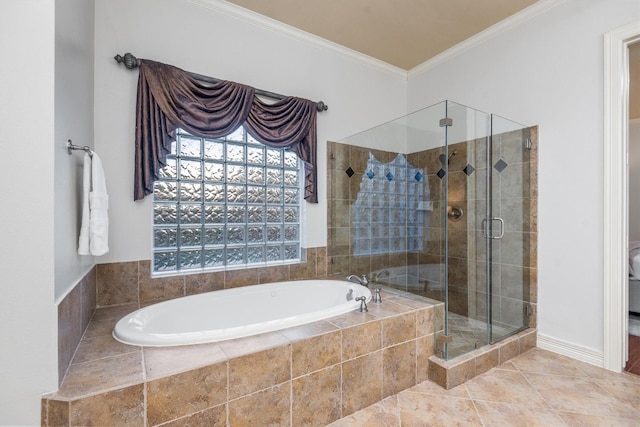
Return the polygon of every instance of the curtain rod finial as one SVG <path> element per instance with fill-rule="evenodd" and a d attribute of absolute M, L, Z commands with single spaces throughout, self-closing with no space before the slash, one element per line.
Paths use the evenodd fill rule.
<path fill-rule="evenodd" d="M 328 105 L 327 105 L 322 101 L 318 101 L 316 104 L 317 111 L 320 112 L 328 110 Z"/>
<path fill-rule="evenodd" d="M 113 58 L 119 63 L 123 63 L 127 69 L 132 69 L 140 66 L 142 61 L 141 59 L 137 58 L 133 55 L 128 52 L 124 54 L 124 57 L 118 54 Z"/>

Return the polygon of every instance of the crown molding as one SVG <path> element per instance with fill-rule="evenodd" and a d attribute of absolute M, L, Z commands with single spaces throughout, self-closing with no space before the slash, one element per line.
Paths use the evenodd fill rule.
<path fill-rule="evenodd" d="M 408 71 L 408 78 L 415 77 L 432 69 L 450 60 L 466 51 L 484 43 L 489 39 L 523 24 L 525 22 L 565 2 L 567 0 L 541 0 L 509 17 L 499 22 L 479 33 L 461 42 Z"/>
<path fill-rule="evenodd" d="M 223 0 L 187 0 L 191 3 L 218 13 L 290 38 L 299 41 L 329 50 L 355 60 L 392 75 L 406 79 L 407 77 L 407 71 L 403 69 L 374 58 L 325 39 L 281 22 L 254 12 Z"/>

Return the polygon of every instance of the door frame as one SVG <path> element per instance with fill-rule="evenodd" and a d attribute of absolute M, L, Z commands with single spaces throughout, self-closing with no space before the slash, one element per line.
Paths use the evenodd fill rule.
<path fill-rule="evenodd" d="M 640 19 L 605 34 L 604 39 L 604 222 L 604 252 L 603 279 L 604 327 L 603 368 L 621 373 L 628 357 L 628 242 L 628 125 L 629 121 L 628 102 L 628 78 L 629 74 L 628 45 L 640 41 Z"/>

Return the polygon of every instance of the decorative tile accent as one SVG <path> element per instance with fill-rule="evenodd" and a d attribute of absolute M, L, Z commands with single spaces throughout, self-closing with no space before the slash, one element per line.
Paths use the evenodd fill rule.
<path fill-rule="evenodd" d="M 499 172 L 502 172 L 508 165 L 504 160 L 500 159 L 494 164 L 494 168 Z"/>
<path fill-rule="evenodd" d="M 354 171 L 351 167 L 348 167 L 345 171 L 345 172 L 348 176 L 350 179 L 354 174 L 355 172 Z"/>
<path fill-rule="evenodd" d="M 414 177 L 417 182 L 421 182 L 423 179 L 423 175 L 419 170 L 415 175 Z"/>
<path fill-rule="evenodd" d="M 393 180 L 394 176 L 391 172 L 389 172 L 385 175 L 388 180 L 391 181 Z"/>
<path fill-rule="evenodd" d="M 440 179 L 445 178 L 443 177 L 447 174 L 446 173 L 442 168 L 438 170 L 437 175 Z"/>
<path fill-rule="evenodd" d="M 464 173 L 468 176 L 470 176 L 475 170 L 475 168 L 470 164 L 468 164 L 463 170 Z"/>
<path fill-rule="evenodd" d="M 375 173 L 370 169 L 366 174 L 366 175 L 369 179 L 373 179 L 375 175 Z"/>

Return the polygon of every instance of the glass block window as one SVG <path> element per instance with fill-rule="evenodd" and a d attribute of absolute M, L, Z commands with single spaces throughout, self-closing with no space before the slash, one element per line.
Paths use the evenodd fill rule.
<path fill-rule="evenodd" d="M 363 174 L 356 200 L 351 211 L 353 236 L 353 255 L 371 255 L 387 253 L 418 252 L 423 251 L 423 233 L 424 215 L 418 213 L 421 202 L 430 201 L 430 190 L 424 178 L 426 172 L 410 164 L 402 154 L 398 154 L 395 159 L 388 163 L 379 162 L 370 151 L 365 174 Z"/>
<path fill-rule="evenodd" d="M 218 139 L 199 138 L 179 130 L 165 166 L 154 184 L 153 219 L 153 271 L 159 273 L 236 268 L 300 261 L 301 211 L 301 173 L 299 160 L 293 152 L 267 147 L 255 140 L 242 127 L 225 137 Z"/>

